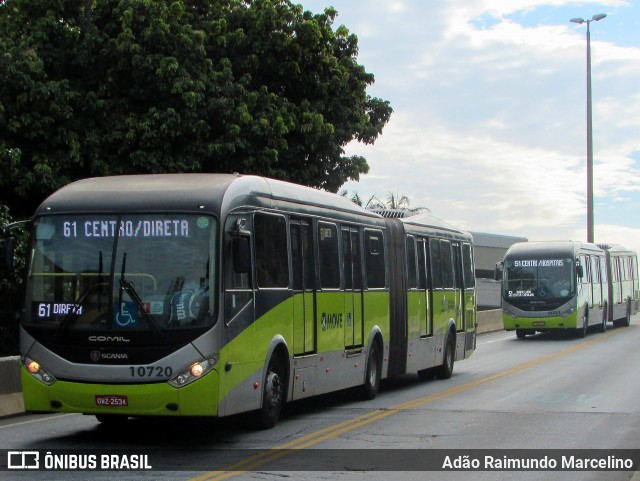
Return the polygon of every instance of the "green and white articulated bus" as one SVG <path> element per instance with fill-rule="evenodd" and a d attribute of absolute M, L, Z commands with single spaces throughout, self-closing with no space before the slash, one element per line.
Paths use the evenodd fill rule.
<path fill-rule="evenodd" d="M 604 250 L 594 244 L 571 241 L 545 242 L 518 242 L 509 248 L 497 271 L 502 277 L 502 303 L 504 328 L 508 331 L 515 330 L 518 338 L 523 338 L 528 334 L 561 330 L 573 330 L 581 337 L 586 337 L 588 328 L 593 326 L 602 332 L 606 331 L 608 322 L 614 322 L 615 326 L 629 325 L 630 316 L 635 312 L 638 282 L 636 254 L 618 246 L 614 249 Z"/>
<path fill-rule="evenodd" d="M 382 378 L 413 372 L 450 378 L 455 361 L 471 356 L 476 344 L 476 300 L 471 236 L 429 215 L 393 220 L 363 209 L 338 195 L 275 180 L 235 174 L 178 174 L 109 177 L 78 181 L 58 190 L 42 203 L 34 217 L 27 280 L 26 307 L 21 326 L 22 381 L 25 409 L 32 412 L 75 412 L 96 415 L 101 422 L 121 422 L 131 416 L 222 416 L 253 411 L 261 427 L 276 424 L 284 402 L 357 386 L 366 398 L 374 398 Z"/>

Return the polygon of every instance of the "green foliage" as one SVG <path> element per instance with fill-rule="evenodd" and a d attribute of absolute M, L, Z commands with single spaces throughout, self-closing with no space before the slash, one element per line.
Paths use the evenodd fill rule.
<path fill-rule="evenodd" d="M 365 157 L 345 157 L 343 147 L 352 140 L 373 143 L 388 121 L 392 111 L 387 101 L 367 96 L 366 89 L 375 78 L 357 63 L 357 37 L 342 26 L 332 30 L 337 13 L 332 7 L 315 15 L 285 0 L 0 0 L 0 225 L 31 216 L 42 200 L 57 188 L 79 178 L 108 175 L 171 172 L 237 172 L 264 175 L 335 191 L 346 181 L 369 171 Z M 17 340 L 15 308 L 20 305 L 21 278 L 14 273 L 1 273 L 0 282 L 4 302 L 0 312 L 3 340 Z M 20 234 L 16 256 L 17 264 L 24 261 L 24 233 Z"/>
<path fill-rule="evenodd" d="M 23 281 L 20 273 L 24 272 L 24 264 L 27 242 L 27 232 L 24 224 L 15 225 L 6 205 L 0 204 L 0 252 L 2 256 L 2 263 L 0 267 L 0 292 L 2 292 L 3 301 L 0 305 L 0 355 L 13 355 L 18 354 L 18 313 L 22 303 Z M 10 236 L 15 239 L 15 245 L 14 256 L 15 266 L 13 270 L 8 270 L 5 265 L 5 244 Z M 5 230 L 12 223 L 13 228 Z"/>
<path fill-rule="evenodd" d="M 392 111 L 387 101 L 367 96 L 366 89 L 375 78 L 357 63 L 357 37 L 342 26 L 332 30 L 337 11 L 329 7 L 323 14 L 313 14 L 287 0 L 50 0 L 42 3 L 29 0 L 0 1 L 0 79 L 0 202 L 7 204 L 15 217 L 27 217 L 50 192 L 73 180 L 84 177 L 136 173 L 183 172 L 238 172 L 259 174 L 335 191 L 345 182 L 369 171 L 365 157 L 345 157 L 343 147 L 353 139 L 372 144 L 388 121 Z"/>

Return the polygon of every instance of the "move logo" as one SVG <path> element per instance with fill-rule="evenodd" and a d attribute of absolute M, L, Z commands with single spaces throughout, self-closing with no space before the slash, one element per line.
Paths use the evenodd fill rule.
<path fill-rule="evenodd" d="M 321 326 L 323 331 L 341 328 L 343 327 L 343 313 L 322 313 L 321 318 Z"/>

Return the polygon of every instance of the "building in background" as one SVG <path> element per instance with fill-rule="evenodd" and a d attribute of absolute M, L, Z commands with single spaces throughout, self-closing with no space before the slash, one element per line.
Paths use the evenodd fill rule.
<path fill-rule="evenodd" d="M 502 261 L 505 253 L 510 246 L 517 242 L 527 242 L 528 238 L 487 233 L 475 232 L 471 232 L 474 243 L 475 267 L 477 294 L 477 302 L 478 308 L 483 310 L 490 309 L 496 309 L 501 307 L 500 286 L 500 282 L 494 281 L 494 276 L 496 263 Z"/>

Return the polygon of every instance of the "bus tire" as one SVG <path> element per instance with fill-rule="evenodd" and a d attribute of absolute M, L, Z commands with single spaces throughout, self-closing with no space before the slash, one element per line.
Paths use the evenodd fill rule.
<path fill-rule="evenodd" d="M 621 322 L 621 326 L 624 327 L 628 327 L 630 326 L 631 318 L 631 303 L 629 300 L 627 303 L 626 315 L 625 317 Z"/>
<path fill-rule="evenodd" d="M 278 422 L 285 398 L 286 392 L 286 382 L 283 365 L 278 355 L 274 355 L 269 362 L 263 385 L 262 398 L 262 405 L 260 409 L 256 414 L 256 424 L 259 429 L 268 429 L 274 427 Z"/>
<path fill-rule="evenodd" d="M 607 328 L 607 304 L 605 303 L 603 307 L 602 319 L 602 323 L 599 327 L 598 331 L 602 333 L 606 332 Z"/>
<path fill-rule="evenodd" d="M 442 380 L 449 379 L 452 375 L 454 366 L 455 358 L 455 345 L 454 338 L 450 330 L 445 343 L 445 351 L 443 357 L 443 364 L 435 368 L 435 374 L 437 378 Z"/>
<path fill-rule="evenodd" d="M 523 329 L 516 329 L 516 335 L 518 339 L 523 339 L 526 337 L 527 333 L 528 332 Z"/>
<path fill-rule="evenodd" d="M 364 383 L 361 389 L 362 397 L 366 400 L 371 400 L 375 398 L 379 390 L 381 375 L 381 356 L 379 352 L 378 342 L 374 341 L 371 345 L 368 356 Z"/>
<path fill-rule="evenodd" d="M 588 318 L 589 312 L 588 307 L 585 307 L 584 313 L 582 317 L 583 324 L 582 327 L 580 327 L 576 329 L 578 338 L 584 338 L 587 336 L 588 322 Z"/>

